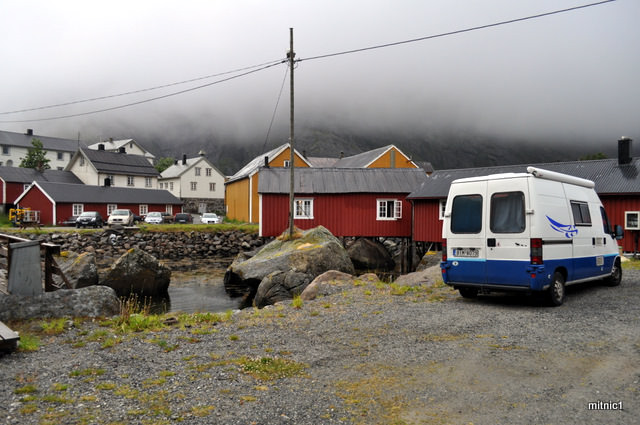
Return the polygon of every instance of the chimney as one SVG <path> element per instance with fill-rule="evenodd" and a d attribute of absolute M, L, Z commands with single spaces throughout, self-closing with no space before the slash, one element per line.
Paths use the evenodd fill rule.
<path fill-rule="evenodd" d="M 109 142 L 113 142 L 113 138 L 111 136 L 109 139 Z"/>
<path fill-rule="evenodd" d="M 27 129 L 25 135 L 29 136 L 33 136 L 33 129 Z"/>
<path fill-rule="evenodd" d="M 100 151 L 104 151 L 105 149 L 105 145 L 103 144 L 98 144 L 98 150 Z"/>
<path fill-rule="evenodd" d="M 342 151 L 341 150 L 339 158 L 342 159 L 344 156 L 344 152 Z"/>
<path fill-rule="evenodd" d="M 118 153 L 120 153 L 125 154 L 126 152 L 126 151 L 125 147 L 120 147 L 118 151 Z"/>
<path fill-rule="evenodd" d="M 630 164 L 632 159 L 631 154 L 630 156 L 631 150 L 631 145 L 632 139 L 622 136 L 618 141 L 618 164 L 623 165 Z"/>
<path fill-rule="evenodd" d="M 186 154 L 183 154 L 182 159 L 182 165 L 186 165 L 187 163 L 187 158 Z"/>
<path fill-rule="evenodd" d="M 269 160 L 268 156 L 264 156 L 264 166 L 265 168 L 269 168 Z"/>

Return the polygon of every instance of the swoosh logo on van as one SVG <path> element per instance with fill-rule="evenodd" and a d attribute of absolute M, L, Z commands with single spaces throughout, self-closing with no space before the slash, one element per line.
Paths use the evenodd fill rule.
<path fill-rule="evenodd" d="M 548 216 L 546 216 L 550 223 L 551 228 L 560 233 L 564 233 L 565 237 L 570 238 L 578 234 L 578 230 L 575 225 L 566 224 L 562 224 L 554 220 Z"/>

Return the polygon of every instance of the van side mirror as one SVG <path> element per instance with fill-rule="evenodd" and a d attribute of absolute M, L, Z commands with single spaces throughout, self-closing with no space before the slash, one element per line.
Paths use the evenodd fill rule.
<path fill-rule="evenodd" d="M 617 240 L 619 240 L 623 239 L 624 235 L 624 231 L 622 226 L 620 225 L 615 225 L 614 227 L 614 231 L 612 236 Z"/>

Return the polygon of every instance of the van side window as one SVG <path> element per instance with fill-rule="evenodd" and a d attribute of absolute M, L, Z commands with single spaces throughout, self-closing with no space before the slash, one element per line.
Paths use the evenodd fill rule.
<path fill-rule="evenodd" d="M 525 219 L 525 209 L 524 194 L 521 192 L 505 192 L 503 193 L 494 193 L 491 198 L 490 224 L 490 228 L 493 233 L 522 233 L 525 229 L 526 224 Z"/>
<path fill-rule="evenodd" d="M 587 203 L 575 201 L 570 202 L 574 220 L 574 224 L 577 226 L 591 226 L 592 225 L 589 209 Z"/>
<path fill-rule="evenodd" d="M 461 195 L 457 196 L 453 199 L 451 215 L 451 229 L 452 233 L 479 233 L 482 228 L 482 196 L 478 194 L 472 195 Z"/>
<path fill-rule="evenodd" d="M 612 230 L 605 209 L 601 205 L 600 209 L 603 223 L 604 233 L 607 234 L 611 234 Z"/>

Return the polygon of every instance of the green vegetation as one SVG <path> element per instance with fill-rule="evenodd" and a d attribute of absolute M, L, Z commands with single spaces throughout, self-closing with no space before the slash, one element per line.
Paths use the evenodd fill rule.
<path fill-rule="evenodd" d="M 35 169 L 41 172 L 47 169 L 50 169 L 49 163 L 50 161 L 46 156 L 47 152 L 43 148 L 43 144 L 38 138 L 33 138 L 31 142 L 33 147 L 28 149 L 27 154 L 22 160 L 19 167 L 26 168 L 30 168 Z"/>

